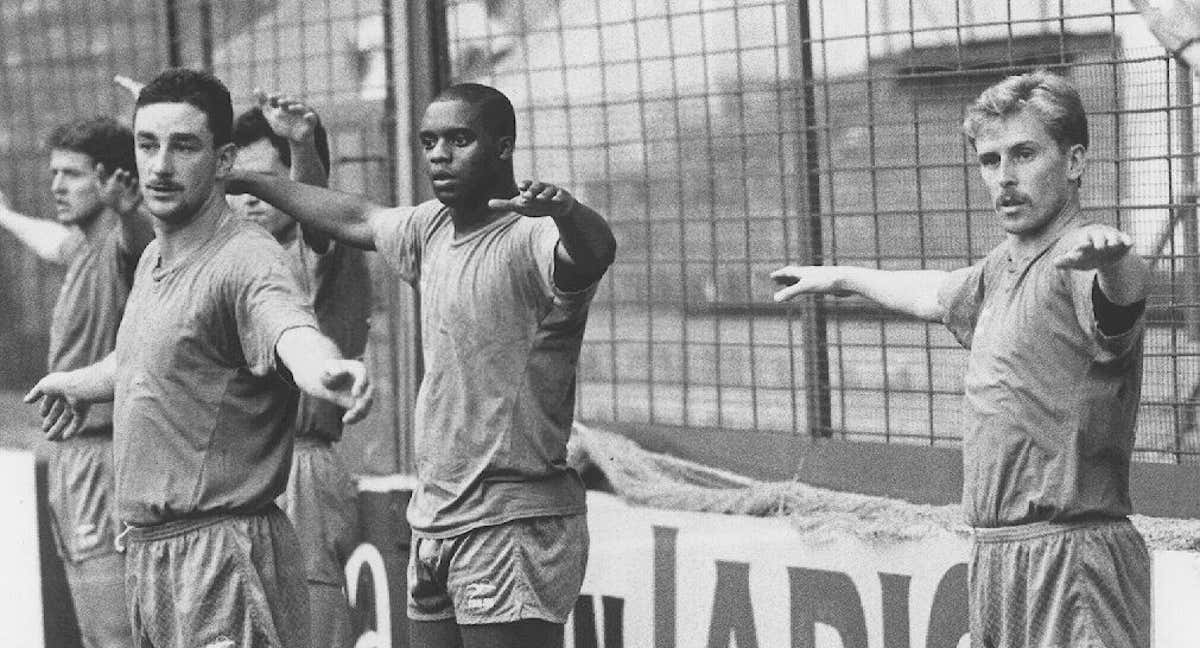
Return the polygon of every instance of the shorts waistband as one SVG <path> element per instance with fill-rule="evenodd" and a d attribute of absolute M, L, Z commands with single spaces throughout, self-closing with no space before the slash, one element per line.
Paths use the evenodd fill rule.
<path fill-rule="evenodd" d="M 332 448 L 332 441 L 323 438 L 312 436 L 306 436 L 304 437 L 296 437 L 294 441 L 295 448 Z"/>
<path fill-rule="evenodd" d="M 136 526 L 127 524 L 120 535 L 120 540 L 125 543 L 144 543 L 178 537 L 197 530 L 232 520 L 266 516 L 279 508 L 272 504 L 257 511 L 241 513 L 221 513 L 184 518 L 154 525 Z"/>
<path fill-rule="evenodd" d="M 77 432 L 73 438 L 101 438 L 111 440 L 113 436 L 113 428 L 111 424 L 107 424 L 93 427 L 85 427 Z"/>
<path fill-rule="evenodd" d="M 1128 518 L 1099 517 L 1089 519 L 1060 522 L 1045 521 L 1002 527 L 972 527 L 972 536 L 977 543 L 997 543 L 1031 539 L 1056 535 L 1077 531 L 1107 527 L 1132 526 Z"/>

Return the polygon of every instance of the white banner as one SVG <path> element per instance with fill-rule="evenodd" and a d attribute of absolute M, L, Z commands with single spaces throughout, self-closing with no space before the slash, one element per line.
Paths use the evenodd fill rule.
<path fill-rule="evenodd" d="M 44 646 L 41 571 L 37 518 L 35 460 L 32 452 L 0 450 L 0 520 L 4 521 L 4 531 L 0 535 L 0 572 L 3 576 L 4 587 L 0 597 L 4 602 L 0 609 L 0 632 L 4 645 L 37 648 Z"/>
<path fill-rule="evenodd" d="M 802 533 L 786 519 L 680 512 L 628 506 L 612 496 L 589 493 L 591 558 L 582 597 L 567 631 L 567 645 L 576 648 L 776 648 L 967 648 L 967 540 L 951 535 L 914 541 L 864 541 L 856 537 Z M 1154 551 L 1154 648 L 1195 648 L 1200 640 L 1200 553 Z"/>
<path fill-rule="evenodd" d="M 966 648 L 966 559 L 969 543 L 951 534 L 917 543 L 881 542 L 868 544 L 854 537 L 820 537 L 803 535 L 785 519 L 678 512 L 627 506 L 612 496 L 590 493 L 589 525 L 592 536 L 591 557 L 582 599 L 567 630 L 568 644 L 578 648 L 646 647 L 663 648 L 759 647 L 834 648 Z"/>
<path fill-rule="evenodd" d="M 967 561 L 970 541 L 950 534 L 907 541 L 885 538 L 862 539 L 842 533 L 801 532 L 786 519 L 682 512 L 629 506 L 609 494 L 588 493 L 591 556 L 581 597 L 566 628 L 566 646 L 577 648 L 967 648 Z M 1196 648 L 1200 634 L 1200 552 L 1157 551 L 1153 553 L 1154 648 Z M 361 637 L 359 647 L 390 648 L 390 630 L 404 610 L 404 600 L 387 601 L 387 575 L 376 548 L 363 544 L 346 567 L 352 583 L 363 569 L 371 574 L 383 610 L 373 610 L 375 629 Z"/>

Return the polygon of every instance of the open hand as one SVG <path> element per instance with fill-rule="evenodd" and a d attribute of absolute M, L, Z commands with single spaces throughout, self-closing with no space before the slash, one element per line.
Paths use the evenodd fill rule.
<path fill-rule="evenodd" d="M 70 395 L 71 387 L 69 380 L 64 372 L 56 372 L 43 377 L 24 397 L 24 402 L 30 404 L 36 403 L 40 400 L 40 414 L 43 420 L 42 429 L 46 439 L 52 441 L 69 439 L 79 432 L 86 418 L 88 403 L 80 401 Z"/>
<path fill-rule="evenodd" d="M 519 193 L 511 199 L 490 199 L 487 208 L 497 211 L 510 211 L 532 217 L 555 217 L 567 214 L 575 204 L 575 200 L 568 191 L 552 184 L 529 180 L 525 180 L 518 184 Z"/>
<path fill-rule="evenodd" d="M 775 282 L 783 287 L 774 293 L 773 298 L 776 302 L 788 301 L 801 294 L 830 294 L 841 297 L 848 296 L 854 293 L 840 288 L 841 273 L 837 267 L 829 266 L 787 266 L 771 272 L 770 276 Z"/>
<path fill-rule="evenodd" d="M 313 137 L 319 118 L 315 111 L 302 101 L 290 96 L 273 93 L 269 94 L 256 87 L 255 97 L 264 116 L 276 135 L 297 143 L 310 141 Z"/>
<path fill-rule="evenodd" d="M 1059 268 L 1077 270 L 1089 270 L 1107 266 L 1119 260 L 1129 252 L 1133 245 L 1133 240 L 1129 235 L 1109 226 L 1096 224 L 1087 226 L 1069 234 L 1074 238 L 1072 248 L 1067 252 L 1054 259 L 1054 265 Z"/>
<path fill-rule="evenodd" d="M 118 167 L 105 179 L 101 180 L 101 199 L 108 206 L 121 214 L 129 214 L 139 206 L 143 200 L 138 181 L 133 172 Z M 96 170 L 99 177 L 103 179 L 107 171 L 102 163 L 97 163 Z"/>
<path fill-rule="evenodd" d="M 338 360 L 330 362 L 320 376 L 321 386 L 327 392 L 321 395 L 346 410 L 341 421 L 347 424 L 351 424 L 361 420 L 368 414 L 373 403 L 374 388 L 370 381 L 364 364 L 356 360 Z"/>

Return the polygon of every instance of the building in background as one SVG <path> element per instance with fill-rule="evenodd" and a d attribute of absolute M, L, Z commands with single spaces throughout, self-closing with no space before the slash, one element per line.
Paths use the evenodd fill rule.
<path fill-rule="evenodd" d="M 1157 268 L 1138 446 L 1140 460 L 1187 463 L 1199 454 L 1196 383 L 1200 370 L 1193 95 L 1190 74 L 1163 51 L 1128 0 L 905 0 L 837 2 L 830 0 L 446 0 L 411 4 L 392 0 L 107 0 L 29 0 L 0 6 L 0 186 L 27 211 L 48 213 L 39 140 L 53 123 L 86 112 L 130 113 L 132 100 L 109 80 L 114 72 L 145 79 L 172 62 L 213 69 L 244 106 L 254 86 L 300 93 L 319 107 L 332 135 L 333 186 L 384 202 L 417 200 L 421 177 L 408 132 L 433 87 L 448 79 L 490 82 L 511 95 L 518 109 L 517 173 L 561 182 L 610 216 L 622 248 L 596 299 L 581 364 L 580 416 L 593 423 L 656 430 L 653 437 L 677 439 L 686 454 L 691 429 L 715 430 L 720 439 L 835 439 L 955 448 L 963 353 L 942 329 L 888 318 L 859 303 L 829 300 L 787 308 L 772 305 L 766 272 L 784 261 L 820 260 L 894 267 L 954 267 L 976 260 L 998 240 L 974 165 L 957 127 L 965 102 L 1001 75 L 1044 66 L 1065 73 L 1080 87 L 1093 119 L 1090 170 L 1083 190 L 1087 209 L 1130 230 Z M 421 371 L 412 302 L 387 273 L 381 271 L 370 355 L 389 395 L 362 435 L 347 435 L 354 463 L 366 472 L 401 472 L 407 464 L 406 409 Z M 0 349 L 10 361 L 0 381 L 21 388 L 40 372 L 49 307 L 59 280 L 21 250 L 0 255 Z"/>

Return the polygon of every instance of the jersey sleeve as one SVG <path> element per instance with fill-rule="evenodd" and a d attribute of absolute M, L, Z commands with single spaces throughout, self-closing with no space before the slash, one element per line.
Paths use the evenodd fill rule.
<path fill-rule="evenodd" d="M 405 281 L 413 285 L 419 281 L 424 238 L 423 223 L 429 219 L 425 217 L 430 208 L 427 203 L 414 207 L 396 208 L 389 210 L 383 225 L 375 233 L 376 248 L 382 255 L 387 264 Z"/>
<path fill-rule="evenodd" d="M 1144 313 L 1140 313 L 1131 326 L 1114 335 L 1108 335 L 1101 328 L 1096 316 L 1096 307 L 1094 295 L 1097 290 L 1097 270 L 1078 271 L 1074 270 L 1061 270 L 1061 275 L 1066 283 L 1070 294 L 1077 321 L 1086 338 L 1091 353 L 1099 362 L 1111 362 L 1123 357 L 1131 351 L 1144 334 L 1145 322 Z"/>
<path fill-rule="evenodd" d="M 938 302 L 943 311 L 942 322 L 964 348 L 971 348 L 975 328 L 983 301 L 984 291 L 983 272 L 985 260 L 974 265 L 950 272 L 938 292 Z"/>
<path fill-rule="evenodd" d="M 71 228 L 70 232 L 62 241 L 55 252 L 54 257 L 50 262 L 61 265 L 69 265 L 74 258 L 83 251 L 88 240 L 78 228 Z"/>
<path fill-rule="evenodd" d="M 530 229 L 530 235 L 526 241 L 528 246 L 525 254 L 532 259 L 538 285 L 543 295 L 559 307 L 569 307 L 575 305 L 586 305 L 594 296 L 598 282 L 577 291 L 566 291 L 557 286 L 554 279 L 555 269 L 559 261 L 557 251 L 560 240 L 558 229 L 554 221 L 548 218 L 530 219 L 533 225 Z"/>
<path fill-rule="evenodd" d="M 241 264 L 241 271 L 236 273 L 235 279 L 238 283 L 235 311 L 238 334 L 245 360 L 250 371 L 257 376 L 264 376 L 276 369 L 276 345 L 281 335 L 288 329 L 305 326 L 317 327 L 316 319 L 306 297 L 283 258 L 281 250 L 265 250 L 255 264 Z"/>

